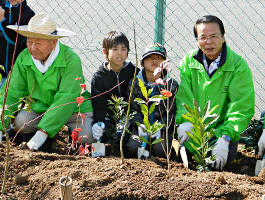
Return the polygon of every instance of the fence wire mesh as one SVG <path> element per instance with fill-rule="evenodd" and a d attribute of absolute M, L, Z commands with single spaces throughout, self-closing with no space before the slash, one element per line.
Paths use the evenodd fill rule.
<path fill-rule="evenodd" d="M 156 6 L 156 0 L 105 0 L 101 1 L 93 0 L 55 0 L 51 1 L 41 0 L 37 1 L 33 0 L 26 0 L 35 13 L 43 11 L 50 13 L 56 19 L 58 27 L 67 28 L 76 32 L 76 36 L 69 38 L 65 38 L 61 39 L 62 42 L 72 47 L 82 60 L 83 68 L 88 87 L 90 84 L 91 76 L 105 59 L 102 53 L 102 41 L 105 34 L 112 30 L 121 30 L 130 40 L 131 50 L 127 59 L 136 64 L 135 56 L 137 52 L 140 58 L 146 45 L 154 41 Z M 232 49 L 244 57 L 252 70 L 255 87 L 256 97 L 256 111 L 255 118 L 259 118 L 260 113 L 265 109 L 264 100 L 265 91 L 263 82 L 264 80 L 264 60 L 265 46 L 262 41 L 265 41 L 264 31 L 265 25 L 264 19 L 265 13 L 265 1 L 259 0 L 216 0 L 212 1 L 208 0 L 202 0 L 198 1 L 194 0 L 166 0 L 165 21 L 165 32 L 164 45 L 168 52 L 168 57 L 171 61 L 171 65 L 173 77 L 179 81 L 179 77 L 178 64 L 183 56 L 191 49 L 197 48 L 196 41 L 193 35 L 193 25 L 198 17 L 208 14 L 212 14 L 217 16 L 223 21 L 226 33 L 225 36 L 227 43 Z M 134 49 L 133 23 L 135 22 L 137 51 Z"/>

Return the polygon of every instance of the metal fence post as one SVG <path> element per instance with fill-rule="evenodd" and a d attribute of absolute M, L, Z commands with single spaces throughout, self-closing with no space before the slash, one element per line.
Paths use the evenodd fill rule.
<path fill-rule="evenodd" d="M 163 45 L 164 45 L 164 41 L 165 27 L 165 16 L 166 0 L 156 0 L 156 8 L 155 25 L 155 37 L 154 42 L 157 42 Z"/>

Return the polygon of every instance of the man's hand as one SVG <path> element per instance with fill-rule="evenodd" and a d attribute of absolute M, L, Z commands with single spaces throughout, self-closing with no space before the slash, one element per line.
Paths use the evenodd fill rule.
<path fill-rule="evenodd" d="M 265 129 L 264 129 L 262 134 L 259 140 L 258 145 L 259 149 L 259 153 L 260 157 L 262 157 L 264 153 L 265 149 Z"/>
<path fill-rule="evenodd" d="M 37 150 L 43 145 L 46 140 L 48 136 L 46 132 L 45 134 L 43 131 L 38 130 L 35 134 L 27 144 L 27 146 L 28 146 L 30 150 Z"/>
<path fill-rule="evenodd" d="M 191 129 L 192 127 L 192 123 L 190 122 L 186 122 L 184 123 L 179 125 L 178 129 L 177 127 L 178 139 L 179 143 L 182 144 L 188 140 L 189 138 L 189 136 L 185 133 L 187 132 L 192 133 Z"/>
<path fill-rule="evenodd" d="M 227 161 L 229 148 L 229 142 L 228 142 L 224 139 L 221 136 L 217 141 L 215 146 L 212 151 L 212 155 L 216 154 L 216 160 L 212 165 L 212 167 L 218 170 L 222 170 L 225 165 Z"/>
<path fill-rule="evenodd" d="M 5 17 L 4 18 L 5 12 L 5 11 L 0 5 L 0 21 L 2 21 Z"/>
<path fill-rule="evenodd" d="M 94 138 L 98 140 L 103 136 L 103 133 L 105 126 L 106 125 L 102 122 L 97 122 L 99 123 L 95 123 L 92 127 L 92 133 Z"/>

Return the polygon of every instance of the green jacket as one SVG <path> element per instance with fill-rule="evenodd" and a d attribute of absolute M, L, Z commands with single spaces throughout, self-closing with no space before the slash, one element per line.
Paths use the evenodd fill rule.
<path fill-rule="evenodd" d="M 193 97 L 197 100 L 202 110 L 206 103 L 210 100 L 211 108 L 217 105 L 219 105 L 214 112 L 220 115 L 217 121 L 208 128 L 215 128 L 215 136 L 218 138 L 224 134 L 230 136 L 232 142 L 238 141 L 240 137 L 240 134 L 247 126 L 254 114 L 255 100 L 255 95 L 251 71 L 246 62 L 241 56 L 237 54 L 225 45 L 227 52 L 225 63 L 219 68 L 210 79 L 204 68 L 204 66 L 193 57 L 197 52 L 199 50 L 194 50 L 190 52 L 185 56 L 179 65 L 181 82 L 176 97 L 176 104 L 177 108 L 176 123 L 179 124 L 186 122 L 181 115 L 186 113 L 187 111 L 183 105 L 184 103 L 192 107 L 193 107 Z M 186 142 L 185 146 L 190 150 L 189 146 Z"/>
<path fill-rule="evenodd" d="M 8 94 L 6 101 L 6 105 L 11 105 L 17 103 L 20 97 L 24 97 L 30 95 L 32 90 L 32 94 L 31 96 L 32 102 L 30 103 L 31 109 L 37 113 L 43 113 L 50 109 L 53 109 L 44 114 L 37 128 L 46 130 L 51 138 L 55 136 L 63 125 L 67 122 L 73 113 L 78 113 L 79 109 L 76 103 L 60 106 L 61 105 L 72 102 L 76 102 L 76 97 L 79 97 L 81 89 L 80 83 L 85 83 L 82 70 L 81 62 L 79 56 L 69 47 L 60 43 L 60 52 L 53 63 L 49 68 L 44 75 L 38 70 L 34 63 L 30 54 L 26 48 L 17 58 L 13 68 Z M 80 113 L 93 111 L 90 99 L 81 104 Z M 1 90 L 1 95 L 0 102 L 3 103 L 5 84 Z M 91 97 L 87 90 L 83 95 L 85 99 Z M 17 111 L 17 104 L 10 107 L 12 112 Z M 74 80 L 80 76 L 82 80 Z M 4 125 L 7 126 L 8 122 Z"/>

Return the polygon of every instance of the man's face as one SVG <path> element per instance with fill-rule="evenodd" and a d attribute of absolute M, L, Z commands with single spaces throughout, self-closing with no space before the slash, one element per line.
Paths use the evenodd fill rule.
<path fill-rule="evenodd" d="M 53 39 L 47 40 L 49 39 L 43 39 L 31 38 L 27 38 L 27 47 L 29 51 L 30 54 L 36 59 L 42 62 L 45 62 L 54 48 L 55 48 L 57 41 L 58 40 Z"/>
<path fill-rule="evenodd" d="M 213 60 L 215 60 L 218 56 L 222 50 L 222 46 L 225 41 L 224 36 L 222 35 L 218 24 L 214 22 L 209 22 L 211 23 L 202 23 L 197 25 L 197 43 L 200 49 L 201 49 L 208 59 Z"/>
<path fill-rule="evenodd" d="M 15 6 L 21 2 L 25 1 L 23 0 L 9 0 L 10 4 L 13 6 Z"/>

